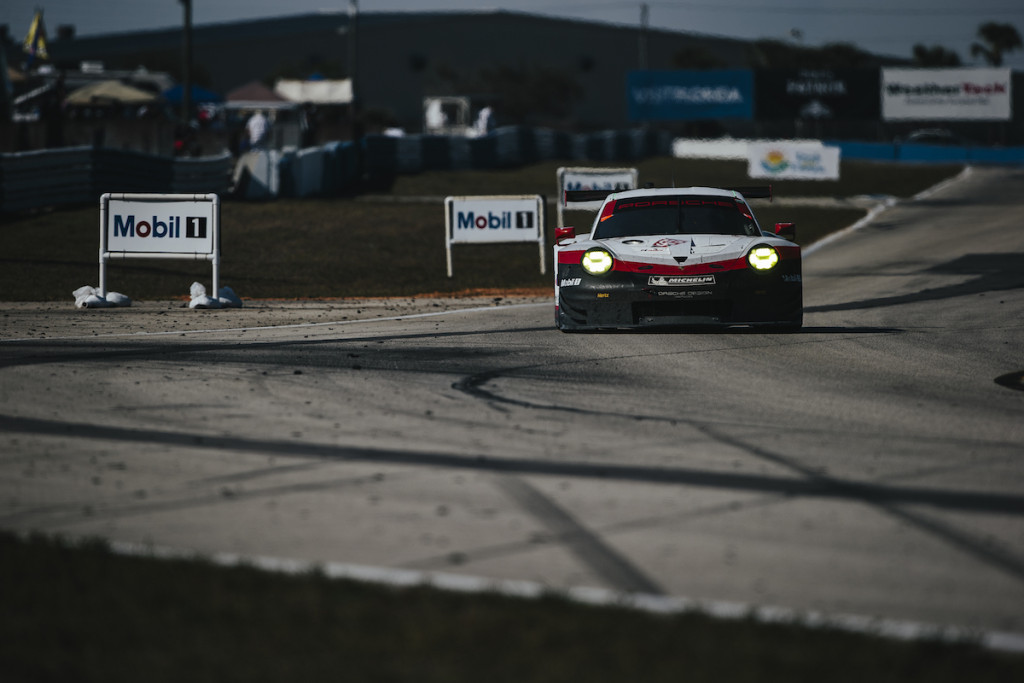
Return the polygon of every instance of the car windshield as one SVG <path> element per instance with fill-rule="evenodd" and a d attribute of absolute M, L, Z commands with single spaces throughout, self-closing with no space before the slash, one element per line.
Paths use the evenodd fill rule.
<path fill-rule="evenodd" d="M 675 196 L 654 196 L 615 200 L 613 206 L 606 205 L 598 222 L 593 239 L 655 235 L 688 234 L 710 234 L 755 236 L 759 234 L 758 227 L 746 206 L 728 197 L 692 195 Z"/>

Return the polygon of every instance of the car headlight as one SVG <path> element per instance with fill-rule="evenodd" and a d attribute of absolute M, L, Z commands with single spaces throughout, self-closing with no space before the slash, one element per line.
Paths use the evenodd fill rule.
<path fill-rule="evenodd" d="M 591 249 L 584 253 L 581 264 L 586 271 L 593 275 L 601 275 L 611 270 L 614 262 L 613 258 L 608 251 L 601 249 Z"/>
<path fill-rule="evenodd" d="M 772 247 L 764 245 L 760 245 L 752 249 L 749 253 L 747 259 L 750 266 L 755 270 L 764 271 L 770 270 L 776 266 L 780 259 L 778 252 Z"/>

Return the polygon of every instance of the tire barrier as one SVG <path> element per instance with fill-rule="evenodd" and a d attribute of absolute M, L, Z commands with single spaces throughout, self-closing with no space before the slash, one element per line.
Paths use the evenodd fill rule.
<path fill-rule="evenodd" d="M 332 196 L 357 191 L 386 191 L 397 176 L 436 170 L 496 169 L 516 167 L 547 160 L 588 161 L 627 161 L 671 154 L 671 135 L 651 130 L 608 131 L 588 134 L 574 134 L 522 127 L 503 127 L 485 136 L 472 138 L 429 135 L 392 136 L 374 135 L 364 137 L 359 160 L 353 143 L 333 143 L 320 147 L 295 150 L 250 152 L 239 159 L 235 172 L 235 196 L 242 199 L 265 200 L 280 197 Z"/>
<path fill-rule="evenodd" d="M 233 160 L 228 153 L 211 157 L 178 159 L 106 148 L 72 147 L 0 155 L 0 213 L 10 213 L 46 207 L 82 204 L 98 204 L 101 196 L 108 192 L 125 192 L 222 194 L 230 191 Z"/>

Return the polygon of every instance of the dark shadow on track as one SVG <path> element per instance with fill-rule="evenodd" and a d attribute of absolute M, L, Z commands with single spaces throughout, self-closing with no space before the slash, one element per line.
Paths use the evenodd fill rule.
<path fill-rule="evenodd" d="M 576 477 L 606 480 L 706 487 L 721 489 L 871 502 L 878 504 L 920 504 L 941 508 L 1024 516 L 1024 495 L 958 491 L 845 481 L 822 477 L 807 478 L 710 471 L 687 468 L 549 461 L 523 458 L 492 458 L 481 456 L 317 444 L 299 441 L 264 440 L 193 433 L 139 429 L 4 415 L 0 415 L 0 431 L 60 438 L 89 439 L 190 448 L 270 454 L 281 457 L 321 458 L 325 460 L 452 468 L 492 472 Z"/>
<path fill-rule="evenodd" d="M 1007 254 L 967 254 L 951 262 L 928 269 L 923 272 L 957 276 L 977 275 L 976 279 L 954 285 L 929 289 L 902 295 L 805 308 L 805 313 L 878 308 L 929 301 L 934 301 L 993 292 L 1024 289 L 1024 271 L 1020 266 L 1024 258 L 1024 254 L 1011 253 Z"/>
<path fill-rule="evenodd" d="M 905 331 L 899 328 L 861 326 L 839 327 L 835 326 L 817 327 L 804 325 L 801 329 L 792 330 L 745 326 L 726 327 L 718 326 L 672 326 L 633 328 L 605 328 L 593 330 L 582 330 L 572 331 L 570 335 L 581 334 L 622 334 L 645 335 L 670 334 L 686 336 L 703 335 L 714 335 L 727 336 L 750 335 L 797 336 L 808 334 L 883 334 L 900 333 Z"/>
<path fill-rule="evenodd" d="M 1004 387 L 1020 391 L 1024 391 L 1024 371 L 1020 371 L 1018 372 L 1009 373 L 996 378 L 994 379 L 995 383 Z"/>
<path fill-rule="evenodd" d="M 776 453 L 746 442 L 725 431 L 708 424 L 694 424 L 695 427 L 714 440 L 747 452 L 756 458 L 782 466 L 793 472 L 795 476 L 794 480 L 786 479 L 790 484 L 806 486 L 815 493 L 799 493 L 781 490 L 760 490 L 764 493 L 774 493 L 792 497 L 807 496 L 859 501 L 877 508 L 922 530 L 970 553 L 979 559 L 1002 570 L 1019 580 L 1024 580 L 1024 561 L 956 529 L 946 522 L 930 519 L 921 513 L 905 507 L 920 504 L 949 509 L 935 499 L 930 501 L 914 500 L 910 497 L 899 499 L 889 497 L 890 485 L 875 483 L 849 481 L 818 472 L 783 454 Z M 483 388 L 486 383 L 507 373 L 496 371 L 464 378 L 452 387 L 479 399 L 534 409 L 549 410 L 561 410 L 574 413 L 613 417 L 614 413 L 604 413 L 568 406 L 544 406 L 499 396 Z M 994 494 L 931 490 L 928 494 L 938 494 L 942 496 L 995 496 L 1001 499 L 1005 494 Z M 1024 507 L 1012 510 L 1008 507 L 998 514 L 1024 514 Z M 1020 505 L 1024 506 L 1024 496 L 1009 495 Z M 693 482 L 667 481 L 671 483 L 698 485 Z M 660 419 L 637 417 L 636 419 Z"/>

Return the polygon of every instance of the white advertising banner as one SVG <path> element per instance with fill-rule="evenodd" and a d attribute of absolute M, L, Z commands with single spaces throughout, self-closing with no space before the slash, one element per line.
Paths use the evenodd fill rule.
<path fill-rule="evenodd" d="M 775 142 L 773 143 L 749 143 L 748 148 L 748 173 L 750 178 L 767 178 L 813 180 L 838 180 L 840 176 L 840 151 L 838 147 L 825 146 L 819 143 Z"/>
<path fill-rule="evenodd" d="M 560 205 L 564 204 L 564 191 L 602 190 L 623 191 L 637 188 L 638 172 L 636 168 L 561 167 L 557 171 L 558 193 Z M 575 203 L 572 209 L 591 210 L 597 211 L 602 205 L 602 201 L 583 203 Z"/>
<path fill-rule="evenodd" d="M 882 116 L 884 120 L 979 120 L 1006 121 L 1012 118 L 1011 97 L 1011 68 L 909 69 L 883 68 L 882 73 Z"/>
<path fill-rule="evenodd" d="M 187 254 L 212 254 L 214 250 L 216 204 L 209 200 L 182 199 L 173 197 L 149 200 L 129 198 L 110 197 L 106 219 L 106 250 L 112 252 Z"/>
<path fill-rule="evenodd" d="M 557 171 L 557 189 L 559 198 L 557 204 L 557 227 L 564 227 L 565 191 L 611 190 L 616 191 L 636 189 L 638 182 L 638 170 L 634 168 L 565 167 L 560 167 Z M 597 211 L 602 206 L 603 200 L 593 202 L 578 202 L 573 204 L 572 210 Z"/>
<path fill-rule="evenodd" d="M 449 225 L 449 238 L 451 243 L 490 243 L 536 241 L 541 234 L 543 204 L 539 196 L 502 196 L 482 197 L 447 197 L 446 202 Z"/>
<path fill-rule="evenodd" d="M 445 198 L 446 245 L 448 256 L 448 276 L 452 277 L 451 244 L 530 242 L 538 242 L 541 250 L 541 273 L 544 273 L 544 201 L 541 195 L 506 195 L 502 196 L 475 196 L 449 197 Z"/>
<path fill-rule="evenodd" d="M 206 260 L 212 263 L 213 293 L 219 293 L 220 236 L 220 200 L 217 194 L 191 194 L 105 193 L 100 198 L 100 234 L 99 267 L 100 296 L 106 296 L 107 264 L 111 259 L 177 259 Z"/>

